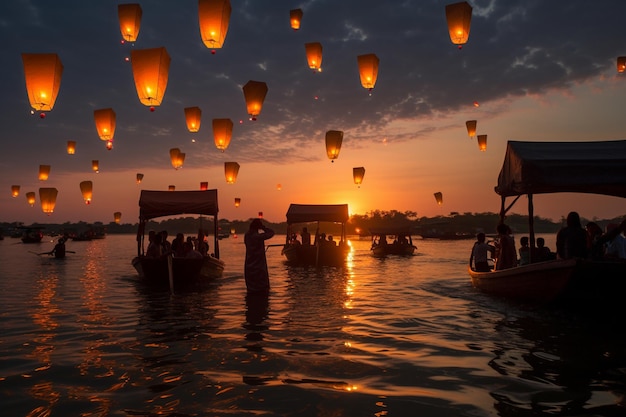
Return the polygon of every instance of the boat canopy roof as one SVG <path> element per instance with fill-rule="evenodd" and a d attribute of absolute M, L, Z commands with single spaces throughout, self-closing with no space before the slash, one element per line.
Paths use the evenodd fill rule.
<path fill-rule="evenodd" d="M 495 191 L 503 197 L 530 194 L 565 192 L 598 194 L 611 196 L 626 197 L 626 140 L 579 142 L 538 142 L 508 141 L 506 153 Z"/>
<path fill-rule="evenodd" d="M 412 234 L 410 226 L 393 226 L 389 227 L 384 227 L 370 228 L 369 231 L 371 235 L 391 235 L 395 236 L 402 235 L 406 235 L 408 236 Z"/>
<path fill-rule="evenodd" d="M 140 213 L 140 220 L 145 221 L 159 217 L 182 214 L 190 214 L 211 215 L 216 216 L 218 212 L 217 189 L 209 189 L 211 190 L 183 191 L 164 191 L 142 190 L 139 201 Z"/>
<path fill-rule="evenodd" d="M 286 215 L 288 224 L 297 223 L 301 223 L 319 221 L 343 223 L 347 222 L 349 216 L 347 204 L 327 205 L 317 205 L 295 204 L 291 204 Z"/>

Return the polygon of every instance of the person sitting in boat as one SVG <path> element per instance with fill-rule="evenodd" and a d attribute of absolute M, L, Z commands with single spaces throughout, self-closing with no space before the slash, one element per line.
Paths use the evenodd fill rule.
<path fill-rule="evenodd" d="M 566 226 L 558 231 L 556 238 L 557 259 L 586 258 L 588 253 L 587 248 L 587 233 L 582 227 L 579 214 L 573 211 L 568 214 L 566 222 Z"/>
<path fill-rule="evenodd" d="M 159 233 L 155 233 L 153 238 L 150 242 L 147 249 L 146 253 L 146 257 L 155 258 L 160 258 L 162 255 L 162 235 Z"/>
<path fill-rule="evenodd" d="M 399 235 L 396 242 L 400 245 L 408 245 L 409 243 L 407 237 L 404 235 Z"/>
<path fill-rule="evenodd" d="M 184 255 L 184 235 L 181 233 L 177 233 L 177 234 L 171 245 L 171 249 L 175 257 L 183 257 Z"/>
<path fill-rule="evenodd" d="M 626 230 L 626 219 L 619 225 L 611 223 L 612 224 L 607 225 L 607 233 L 603 237 L 607 239 L 606 250 L 606 258 L 626 259 L 626 239 L 622 233 Z"/>
<path fill-rule="evenodd" d="M 532 258 L 537 261 L 535 262 L 540 262 L 550 260 L 554 260 L 556 257 L 554 253 L 547 247 L 545 245 L 545 238 L 539 237 L 536 242 L 537 243 L 536 254 L 536 258 Z"/>
<path fill-rule="evenodd" d="M 199 251 L 195 250 L 192 242 L 188 241 L 187 241 L 183 243 L 184 253 L 184 258 L 188 258 L 197 259 L 204 257 L 203 256 Z"/>
<path fill-rule="evenodd" d="M 168 238 L 168 231 L 164 230 L 160 232 L 161 236 L 161 241 L 162 251 L 163 255 L 171 252 L 171 243 L 167 240 Z"/>
<path fill-rule="evenodd" d="M 58 242 L 50 253 L 50 255 L 54 255 L 55 258 L 60 259 L 65 257 L 66 253 L 65 241 L 64 238 L 59 238 Z"/>
<path fill-rule="evenodd" d="M 520 239 L 519 258 L 518 265 L 526 265 L 530 263 L 530 254 L 529 239 L 526 235 Z"/>
<path fill-rule="evenodd" d="M 301 232 L 300 235 L 301 235 L 302 245 L 309 246 L 311 245 L 311 236 L 309 232 L 308 231 L 307 227 L 303 227 Z"/>
<path fill-rule="evenodd" d="M 585 227 L 587 234 L 587 247 L 588 253 L 592 260 L 600 260 L 604 258 L 605 254 L 605 243 L 601 241 L 602 234 L 602 229 L 597 223 L 593 222 L 588 222 Z"/>
<path fill-rule="evenodd" d="M 515 246 L 515 242 L 511 234 L 511 230 L 509 226 L 503 223 L 497 225 L 498 239 L 496 246 L 496 255 L 495 270 L 499 270 L 511 268 L 517 266 L 517 252 Z"/>
<path fill-rule="evenodd" d="M 197 238 L 196 243 L 197 245 L 195 249 L 203 256 L 207 256 L 208 254 L 209 249 L 209 245 L 205 238 L 206 235 L 202 229 L 199 229 Z"/>
<path fill-rule="evenodd" d="M 471 254 L 469 262 L 471 267 L 473 261 L 474 270 L 480 272 L 488 272 L 491 270 L 488 263 L 489 255 L 490 253 L 492 258 L 496 250 L 494 246 L 485 242 L 486 238 L 485 233 L 481 232 L 477 234 L 477 240 L 474 244 Z"/>

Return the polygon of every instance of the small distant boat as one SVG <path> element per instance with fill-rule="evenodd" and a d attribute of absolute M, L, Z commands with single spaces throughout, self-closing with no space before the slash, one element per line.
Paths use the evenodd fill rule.
<path fill-rule="evenodd" d="M 42 232 L 44 227 L 35 226 L 29 227 L 21 226 L 18 228 L 21 232 L 21 241 L 24 243 L 40 243 L 44 236 Z"/>
<path fill-rule="evenodd" d="M 389 255 L 402 255 L 406 256 L 413 255 L 417 247 L 413 243 L 410 227 L 388 227 L 384 228 L 371 228 L 370 233 L 372 237 L 372 244 L 371 249 L 373 256 L 382 257 Z"/>

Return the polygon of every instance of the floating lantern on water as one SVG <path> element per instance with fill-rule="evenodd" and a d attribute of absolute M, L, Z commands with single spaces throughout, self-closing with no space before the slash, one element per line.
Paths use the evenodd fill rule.
<path fill-rule="evenodd" d="M 32 208 L 34 205 L 36 200 L 36 196 L 35 192 L 27 192 L 26 195 L 27 202 Z"/>
<path fill-rule="evenodd" d="M 95 173 L 99 173 L 99 161 L 97 160 L 92 160 L 92 169 Z"/>
<path fill-rule="evenodd" d="M 445 8 L 446 17 L 450 38 L 453 44 L 458 45 L 459 50 L 467 42 L 469 37 L 472 13 L 472 8 L 466 1 L 446 5 Z"/>
<path fill-rule="evenodd" d="M 56 203 L 58 192 L 57 188 L 39 188 L 39 195 L 43 212 L 49 215 L 53 213 Z"/>
<path fill-rule="evenodd" d="M 213 119 L 212 124 L 213 131 L 214 141 L 216 147 L 223 152 L 229 145 L 232 136 L 233 124 L 232 119 Z"/>
<path fill-rule="evenodd" d="M 135 42 L 139 33 L 140 29 L 142 14 L 142 10 L 140 4 L 118 4 L 118 18 L 122 37 L 124 41 L 131 42 Z"/>
<path fill-rule="evenodd" d="M 354 167 L 353 170 L 353 175 L 354 183 L 359 186 L 359 189 L 364 177 L 365 172 L 365 168 L 363 167 Z"/>
<path fill-rule="evenodd" d="M 13 198 L 19 196 L 20 190 L 20 185 L 12 185 L 11 188 L 11 194 Z"/>
<path fill-rule="evenodd" d="M 341 148 L 343 137 L 343 131 L 330 130 L 326 132 L 325 140 L 326 146 L 327 155 L 331 162 L 334 162 L 334 159 L 337 159 Z"/>
<path fill-rule="evenodd" d="M 88 205 L 90 204 L 92 200 L 93 190 L 93 185 L 92 181 L 82 181 L 80 184 L 80 188 L 85 204 Z"/>
<path fill-rule="evenodd" d="M 167 86 L 171 59 L 169 55 L 164 47 L 131 51 L 131 57 L 132 69 L 136 88 L 139 100 L 143 104 L 150 107 L 150 111 L 154 111 L 154 107 L 161 104 Z"/>
<path fill-rule="evenodd" d="M 45 111 L 52 111 L 59 92 L 62 74 L 63 70 L 63 66 L 57 54 L 22 54 L 22 58 L 24 70 L 27 92 L 30 104 L 33 109 L 40 112 L 40 117 L 45 118 Z"/>
<path fill-rule="evenodd" d="M 290 11 L 290 22 L 291 28 L 295 30 L 299 30 L 301 26 L 301 22 L 303 15 L 303 11 L 300 9 L 293 9 L 291 10 Z"/>
<path fill-rule="evenodd" d="M 198 5 L 198 15 L 201 38 L 206 47 L 210 49 L 212 54 L 215 54 L 215 49 L 222 48 L 228 31 L 229 23 L 231 12 L 231 5 L 229 0 L 199 0 Z"/>
<path fill-rule="evenodd" d="M 361 83 L 363 87 L 369 90 L 370 94 L 376 83 L 377 79 L 379 62 L 379 58 L 374 54 L 365 54 L 357 57 L 358 64 Z"/>
<path fill-rule="evenodd" d="M 235 197 L 234 202 L 235 207 L 239 207 L 241 202 L 241 198 L 236 198 Z"/>
<path fill-rule="evenodd" d="M 247 107 L 247 111 L 250 116 L 250 120 L 255 120 L 260 113 L 268 90 L 267 84 L 264 82 L 250 80 L 244 85 L 243 90 L 246 103 Z"/>
<path fill-rule="evenodd" d="M 224 165 L 226 182 L 229 184 L 234 184 L 236 181 L 238 174 L 238 173 L 240 166 L 237 162 L 225 162 Z"/>
<path fill-rule="evenodd" d="M 185 117 L 188 130 L 193 133 L 198 132 L 200 128 L 201 120 L 201 109 L 198 107 L 189 107 L 184 109 Z"/>
<path fill-rule="evenodd" d="M 486 151 L 487 147 L 487 135 L 478 135 L 477 138 L 478 144 L 480 151 Z"/>
<path fill-rule="evenodd" d="M 40 165 L 39 168 L 39 174 L 38 176 L 39 180 L 44 181 L 48 179 L 49 177 L 51 166 L 49 165 Z"/>
<path fill-rule="evenodd" d="M 145 175 L 141 173 L 137 173 L 136 176 L 136 183 L 139 184 L 142 182 L 144 176 Z"/>
<path fill-rule="evenodd" d="M 618 73 L 622 73 L 625 72 L 626 68 L 626 56 L 621 56 L 617 58 L 617 69 Z"/>
<path fill-rule="evenodd" d="M 476 136 L 477 121 L 475 120 L 468 120 L 470 121 L 466 121 L 466 125 L 468 134 L 469 137 L 473 137 Z"/>
<path fill-rule="evenodd" d="M 443 202 L 442 197 L 442 193 L 440 192 L 435 192 L 434 195 L 436 201 L 438 205 L 442 205 Z"/>
<path fill-rule="evenodd" d="M 200 190 L 204 191 L 208 189 L 208 182 L 201 182 L 200 185 Z"/>
<path fill-rule="evenodd" d="M 314 71 L 321 72 L 322 56 L 322 47 L 321 43 L 317 42 L 307 43 L 306 42 L 305 47 L 306 55 L 309 67 L 311 69 Z"/>
<path fill-rule="evenodd" d="M 116 125 L 116 115 L 112 108 L 102 109 L 94 110 L 94 118 L 97 132 L 101 140 L 106 141 L 113 141 Z"/>
<path fill-rule="evenodd" d="M 116 224 L 120 224 L 121 220 L 121 217 L 122 213 L 120 212 L 115 212 L 114 215 L 114 221 Z"/>
<path fill-rule="evenodd" d="M 181 152 L 179 148 L 173 148 L 169 151 L 170 155 L 171 163 L 174 169 L 178 170 L 179 169 L 183 166 L 185 157 L 186 154 Z"/>

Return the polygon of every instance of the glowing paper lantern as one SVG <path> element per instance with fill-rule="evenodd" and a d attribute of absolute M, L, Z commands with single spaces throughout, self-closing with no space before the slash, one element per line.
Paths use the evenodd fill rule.
<path fill-rule="evenodd" d="M 212 123 L 214 140 L 216 148 L 223 152 L 229 145 L 232 136 L 233 124 L 232 119 L 213 119 Z"/>
<path fill-rule="evenodd" d="M 48 179 L 49 177 L 51 166 L 49 165 L 40 165 L 39 168 L 39 174 L 38 176 L 39 180 L 44 181 Z"/>
<path fill-rule="evenodd" d="M 374 54 L 365 54 L 357 57 L 358 64 L 361 83 L 363 87 L 367 89 L 371 92 L 374 87 L 377 80 L 379 62 L 379 58 Z"/>
<path fill-rule="evenodd" d="M 131 58 L 133 74 L 136 88 L 139 99 L 142 104 L 149 106 L 151 111 L 154 111 L 154 107 L 161 104 L 167 85 L 169 73 L 169 67 L 171 60 L 169 55 L 164 47 L 131 51 Z"/>
<path fill-rule="evenodd" d="M 137 173 L 136 176 L 136 183 L 139 184 L 142 182 L 144 176 L 145 175 L 141 173 Z"/>
<path fill-rule="evenodd" d="M 183 166 L 185 157 L 185 153 L 180 152 L 180 149 L 176 148 L 173 148 L 169 150 L 170 155 L 171 163 L 174 169 L 178 170 L 179 169 Z"/>
<path fill-rule="evenodd" d="M 185 117 L 188 130 L 193 133 L 198 132 L 200 128 L 201 120 L 201 109 L 198 107 L 189 107 L 184 109 Z"/>
<path fill-rule="evenodd" d="M 621 56 L 617 58 L 617 69 L 618 73 L 622 73 L 625 72 L 626 68 L 626 56 Z"/>
<path fill-rule="evenodd" d="M 30 104 L 33 109 L 40 112 L 51 111 L 55 103 L 59 91 L 63 69 L 63 66 L 57 54 L 22 54 L 22 58 L 24 70 L 27 92 Z M 44 112 L 39 115 L 45 117 Z"/>
<path fill-rule="evenodd" d="M 198 5 L 198 15 L 201 38 L 206 47 L 210 49 L 214 55 L 215 49 L 222 48 L 227 34 L 231 12 L 230 0 L 199 0 Z"/>
<path fill-rule="evenodd" d="M 469 137 L 473 137 L 476 136 L 476 132 L 477 122 L 476 120 L 468 120 L 470 121 L 466 121 L 466 125 Z"/>
<path fill-rule="evenodd" d="M 113 148 L 113 142 L 114 141 L 110 140 L 108 141 L 107 141 L 106 145 L 106 149 L 108 150 L 112 150 Z"/>
<path fill-rule="evenodd" d="M 283 190 L 282 189 L 282 184 L 279 183 L 276 185 L 276 189 L 279 191 Z"/>
<path fill-rule="evenodd" d="M 169 185 L 168 188 L 169 191 L 175 191 L 175 185 Z"/>
<path fill-rule="evenodd" d="M 236 181 L 238 173 L 240 166 L 237 162 L 225 162 L 224 165 L 226 182 L 229 184 L 234 184 Z"/>
<path fill-rule="evenodd" d="M 244 85 L 243 90 L 246 103 L 247 107 L 247 111 L 251 118 L 250 120 L 256 120 L 256 117 L 260 114 L 263 104 L 265 98 L 268 90 L 267 84 L 264 82 L 254 81 L 250 80 Z"/>
<path fill-rule="evenodd" d="M 327 155 L 331 162 L 334 162 L 334 159 L 337 159 L 340 151 L 343 138 L 343 131 L 330 130 L 326 132 L 325 140 L 326 146 Z"/>
<path fill-rule="evenodd" d="M 120 212 L 114 212 L 114 221 L 116 224 L 120 224 L 121 220 L 121 217 L 122 213 Z"/>
<path fill-rule="evenodd" d="M 106 141 L 113 141 L 116 125 L 116 115 L 112 108 L 102 109 L 94 110 L 94 118 L 97 132 L 101 140 Z"/>
<path fill-rule="evenodd" d="M 35 192 L 27 192 L 26 195 L 27 202 L 32 208 L 34 205 L 36 200 L 36 196 Z"/>
<path fill-rule="evenodd" d="M 306 43 L 305 46 L 306 53 L 308 64 L 310 69 L 321 72 L 322 54 L 322 45 L 318 41 L 313 43 Z"/>
<path fill-rule="evenodd" d="M 487 135 L 478 135 L 477 138 L 479 149 L 482 151 L 486 151 L 487 147 Z"/>
<path fill-rule="evenodd" d="M 303 11 L 300 9 L 293 9 L 291 10 L 290 11 L 290 22 L 291 28 L 295 30 L 299 30 L 301 26 L 301 22 L 303 15 Z"/>
<path fill-rule="evenodd" d="M 259 210 L 258 215 L 259 218 L 263 218 L 263 213 L 264 212 L 260 211 Z"/>
<path fill-rule="evenodd" d="M 201 182 L 200 185 L 200 190 L 204 190 L 203 191 L 208 189 L 208 182 Z"/>
<path fill-rule="evenodd" d="M 445 10 L 450 39 L 451 39 L 452 43 L 458 45 L 459 49 L 468 41 L 470 30 L 472 12 L 472 8 L 466 1 L 445 5 Z"/>
<path fill-rule="evenodd" d="M 139 33 L 141 24 L 142 10 L 139 4 L 118 4 L 118 18 L 122 37 L 124 41 L 135 42 Z"/>
<path fill-rule="evenodd" d="M 362 184 L 365 172 L 365 168 L 363 167 L 354 167 L 353 170 L 353 175 L 354 183 L 360 187 L 360 184 Z"/>
<path fill-rule="evenodd" d="M 71 155 L 75 154 L 76 144 L 76 142 L 74 141 L 67 141 L 67 154 Z"/>
<path fill-rule="evenodd" d="M 442 193 L 440 192 L 435 192 L 434 195 L 436 201 L 438 205 L 442 205 L 443 202 L 442 197 Z"/>
<path fill-rule="evenodd" d="M 97 160 L 92 160 L 92 169 L 95 173 L 99 173 L 99 161 Z"/>
<path fill-rule="evenodd" d="M 241 198 L 235 198 L 234 201 L 235 207 L 239 207 L 241 202 Z"/>
<path fill-rule="evenodd" d="M 85 204 L 89 205 L 90 204 L 92 200 L 93 190 L 93 185 L 92 181 L 82 181 L 80 184 L 80 188 Z"/>
<path fill-rule="evenodd" d="M 12 185 L 11 188 L 11 194 L 14 198 L 18 196 L 19 196 L 20 188 L 20 186 L 18 185 Z"/>
<path fill-rule="evenodd" d="M 39 195 L 43 212 L 49 215 L 53 213 L 56 203 L 58 192 L 57 188 L 39 188 Z"/>

